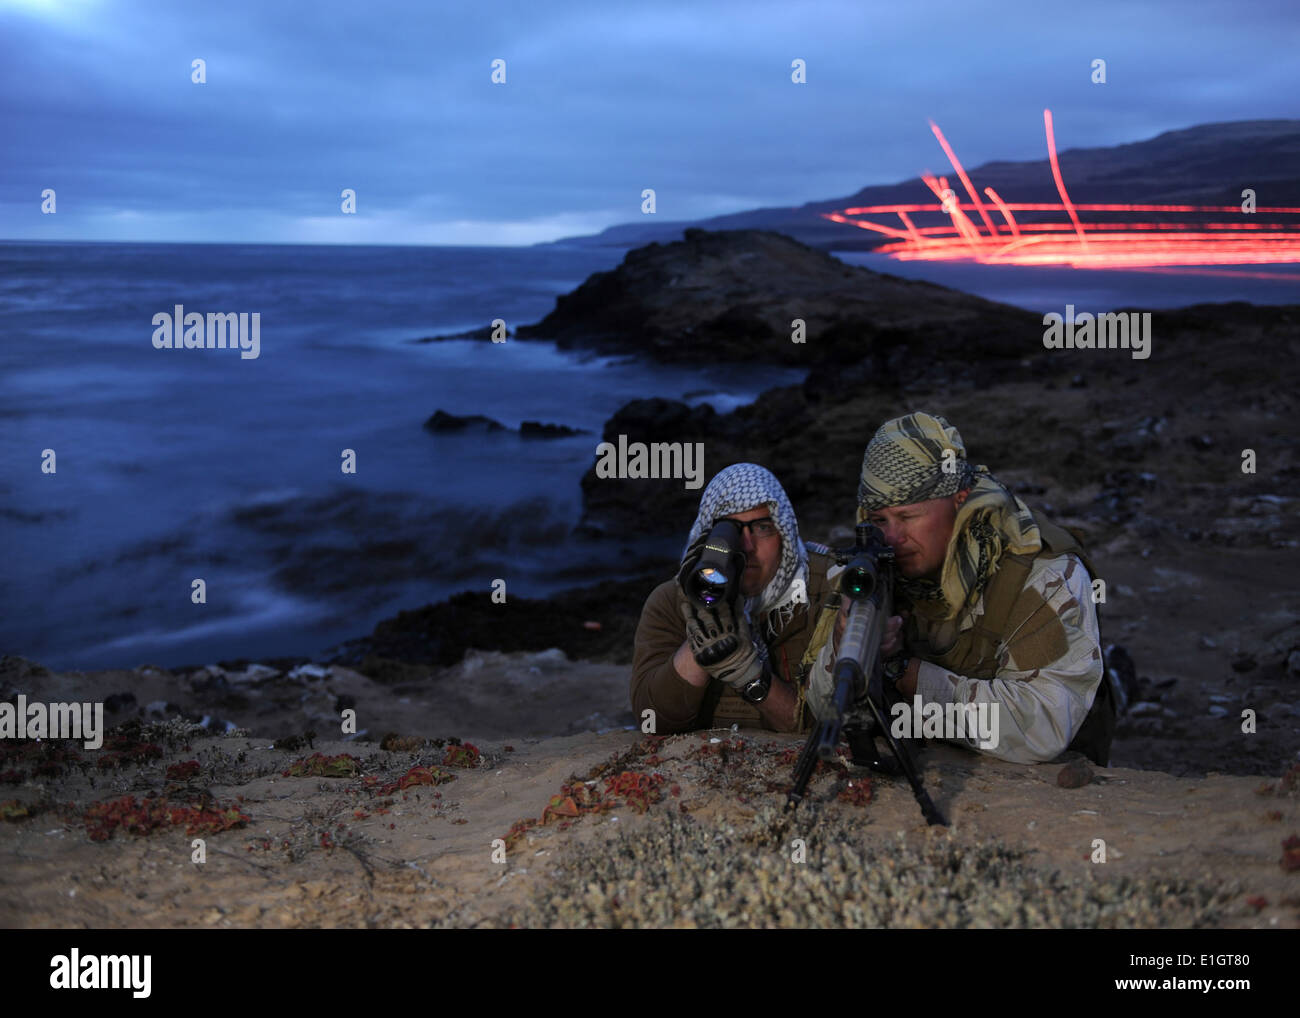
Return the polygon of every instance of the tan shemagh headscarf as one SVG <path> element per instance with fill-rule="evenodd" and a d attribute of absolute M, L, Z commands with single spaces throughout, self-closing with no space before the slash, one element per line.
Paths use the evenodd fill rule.
<path fill-rule="evenodd" d="M 859 488 L 858 522 L 864 521 L 874 511 L 952 495 L 968 487 L 970 495 L 957 513 L 939 581 L 898 579 L 899 592 L 912 604 L 913 612 L 932 624 L 951 619 L 974 605 L 1004 553 L 1032 554 L 1042 547 L 1039 529 L 1028 507 L 996 479 L 984 465 L 972 466 L 965 460 L 965 448 L 958 430 L 941 416 L 915 412 L 886 422 L 877 430 L 865 452 Z"/>

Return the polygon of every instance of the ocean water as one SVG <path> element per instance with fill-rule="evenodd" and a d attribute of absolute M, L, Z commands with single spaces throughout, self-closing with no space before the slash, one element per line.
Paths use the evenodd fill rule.
<path fill-rule="evenodd" d="M 648 542 L 632 533 L 601 541 L 573 534 L 581 509 L 579 486 L 607 417 L 630 399 L 661 395 L 730 410 L 771 386 L 799 380 L 796 370 L 738 367 L 712 371 L 578 356 L 545 343 L 415 342 L 419 337 L 463 331 L 502 317 L 510 326 L 537 321 L 589 274 L 618 264 L 624 251 L 605 248 L 418 248 L 0 243 L 0 653 L 21 654 L 57 669 L 124 667 L 319 653 L 396 612 L 506 579 L 508 595 L 541 595 L 615 570 L 641 555 L 676 553 L 679 542 Z M 926 279 L 1039 311 L 1172 306 L 1206 300 L 1298 301 L 1295 280 L 899 263 L 874 255 L 845 254 L 844 261 Z M 152 347 L 153 316 L 180 304 L 188 311 L 260 313 L 260 356 L 245 360 L 234 350 L 159 350 Z M 525 418 L 568 425 L 590 433 L 560 440 L 529 441 L 512 432 L 431 435 L 421 425 L 436 410 L 493 417 L 513 429 Z M 345 448 L 356 452 L 356 474 L 339 469 Z M 206 604 L 190 600 L 195 578 L 206 582 Z M 54 450 L 57 471 L 42 472 L 46 449 Z"/>
<path fill-rule="evenodd" d="M 544 343 L 412 342 L 419 337 L 456 332 L 502 318 L 512 327 L 538 320 L 591 273 L 618 264 L 621 250 L 399 248 L 9 243 L 0 247 L 0 650 L 58 668 L 125 667 L 318 652 L 397 612 L 505 578 L 508 595 L 538 595 L 582 581 L 626 557 L 669 550 L 628 535 L 616 545 L 571 536 L 581 511 L 579 479 L 591 463 L 604 421 L 628 399 L 689 394 L 726 412 L 772 385 L 798 380 L 792 370 L 734 369 L 722 373 L 575 356 Z M 189 311 L 260 313 L 260 355 L 246 360 L 235 350 L 154 349 L 152 318 L 177 304 Z M 421 425 L 436 410 L 493 417 L 512 429 L 528 418 L 586 429 L 590 434 L 555 440 L 525 440 L 516 433 L 431 434 Z M 205 580 L 207 604 L 191 602 L 195 578 Z M 340 470 L 345 448 L 356 452 L 356 474 Z M 55 451 L 56 473 L 41 472 L 45 449 Z"/>

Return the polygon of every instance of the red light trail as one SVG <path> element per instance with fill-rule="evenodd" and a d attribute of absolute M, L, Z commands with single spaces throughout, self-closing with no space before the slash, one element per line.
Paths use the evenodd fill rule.
<path fill-rule="evenodd" d="M 875 250 L 900 260 L 963 260 L 1002 265 L 1066 265 L 1081 269 L 1120 269 L 1269 278 L 1299 278 L 1285 273 L 1247 273 L 1199 268 L 1205 266 L 1300 263 L 1300 223 L 1294 219 L 1268 222 L 1255 220 L 1258 215 L 1289 217 L 1300 216 L 1300 208 L 1260 206 L 1250 215 L 1237 206 L 1074 203 L 1068 195 L 1058 162 L 1051 110 L 1043 110 L 1049 160 L 1060 203 L 1008 203 L 990 187 L 983 192 L 1005 223 L 1000 231 L 940 128 L 931 120 L 931 128 L 970 200 L 963 204 L 944 178 L 922 173 L 921 179 L 938 198 L 938 204 L 895 204 L 849 208 L 821 215 L 829 220 L 876 232 L 891 239 Z M 1079 213 L 1155 213 L 1146 222 L 1111 222 L 1081 218 Z M 1069 222 L 1017 222 L 1015 212 L 1064 213 Z M 1162 221 L 1166 217 L 1188 214 L 1211 216 L 1235 215 L 1239 221 Z M 947 218 L 943 225 L 920 225 L 911 216 L 936 213 Z M 902 228 L 862 217 L 896 215 Z M 982 231 L 968 213 L 976 213 L 984 227 Z"/>

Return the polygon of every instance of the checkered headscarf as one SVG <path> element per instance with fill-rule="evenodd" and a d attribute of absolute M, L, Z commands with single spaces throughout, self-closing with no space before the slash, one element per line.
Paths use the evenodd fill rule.
<path fill-rule="evenodd" d="M 698 514 L 687 541 L 687 547 L 708 533 L 716 521 L 724 517 L 766 505 L 781 537 L 781 558 L 775 575 L 758 597 L 746 599 L 745 611 L 752 621 L 768 612 L 768 631 L 773 636 L 790 620 L 798 603 L 795 582 L 799 578 L 806 593 L 808 565 L 807 551 L 800 537 L 794 510 L 782 486 L 773 474 L 761 465 L 741 462 L 725 468 L 712 479 L 702 495 Z"/>
<path fill-rule="evenodd" d="M 966 451 L 959 432 L 943 417 L 917 412 L 888 421 L 877 430 L 865 452 L 858 492 L 859 506 L 871 511 L 951 496 L 971 485 L 972 468 L 966 461 Z M 944 471 L 945 451 L 951 467 L 949 471 Z"/>

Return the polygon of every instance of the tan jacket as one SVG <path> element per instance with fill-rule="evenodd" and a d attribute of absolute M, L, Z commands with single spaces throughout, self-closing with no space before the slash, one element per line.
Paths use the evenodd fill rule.
<path fill-rule="evenodd" d="M 996 744 L 987 746 L 970 737 L 957 740 L 981 752 L 1012 762 L 1033 763 L 1052 760 L 1068 748 L 1078 748 L 1104 766 L 1109 751 L 1110 735 L 1103 732 L 1104 746 L 1073 745 L 1105 682 L 1097 618 L 1089 573 L 1075 554 L 1043 555 L 1035 557 L 992 656 L 975 667 L 963 667 L 963 662 L 923 660 L 919 667 L 917 690 L 923 704 L 985 705 L 998 714 Z M 810 704 L 819 714 L 829 715 L 830 647 L 825 647 L 811 673 Z M 984 617 L 987 602 L 982 595 L 972 609 L 956 619 L 958 650 L 975 646 L 970 638 Z M 1114 728 L 1113 707 L 1098 703 L 1098 712 L 1110 711 L 1093 726 Z"/>
<path fill-rule="evenodd" d="M 674 655 L 686 639 L 686 627 L 678 606 L 680 595 L 675 580 L 658 585 L 646 601 L 637 628 L 630 690 L 632 707 L 639 719 L 646 708 L 655 710 L 656 734 L 670 734 L 694 729 L 731 726 L 770 728 L 755 705 L 747 703 L 740 695 L 713 678 L 703 688 L 692 685 L 679 676 L 673 665 Z M 808 603 L 797 606 L 793 617 L 768 644 L 769 664 L 779 679 L 801 688 L 807 683 L 801 663 L 809 644 L 820 609 L 833 589 L 825 577 L 832 558 L 809 548 Z M 805 731 L 812 723 L 811 713 L 805 707 L 799 730 Z"/>
<path fill-rule="evenodd" d="M 997 746 L 982 751 L 1013 762 L 1044 762 L 1062 754 L 1082 725 L 1104 676 L 1096 613 L 1089 574 L 1074 555 L 1035 558 L 1020 601 L 1033 602 L 1018 614 L 1029 616 L 1005 636 L 991 681 L 952 671 L 937 663 L 922 662 L 918 677 L 918 691 L 925 701 L 968 703 L 986 700 L 1000 711 L 1000 738 Z M 985 604 L 982 597 L 969 618 L 963 618 L 964 628 L 976 621 Z M 1035 630 L 1034 621 L 1040 617 L 1044 623 Z"/>

